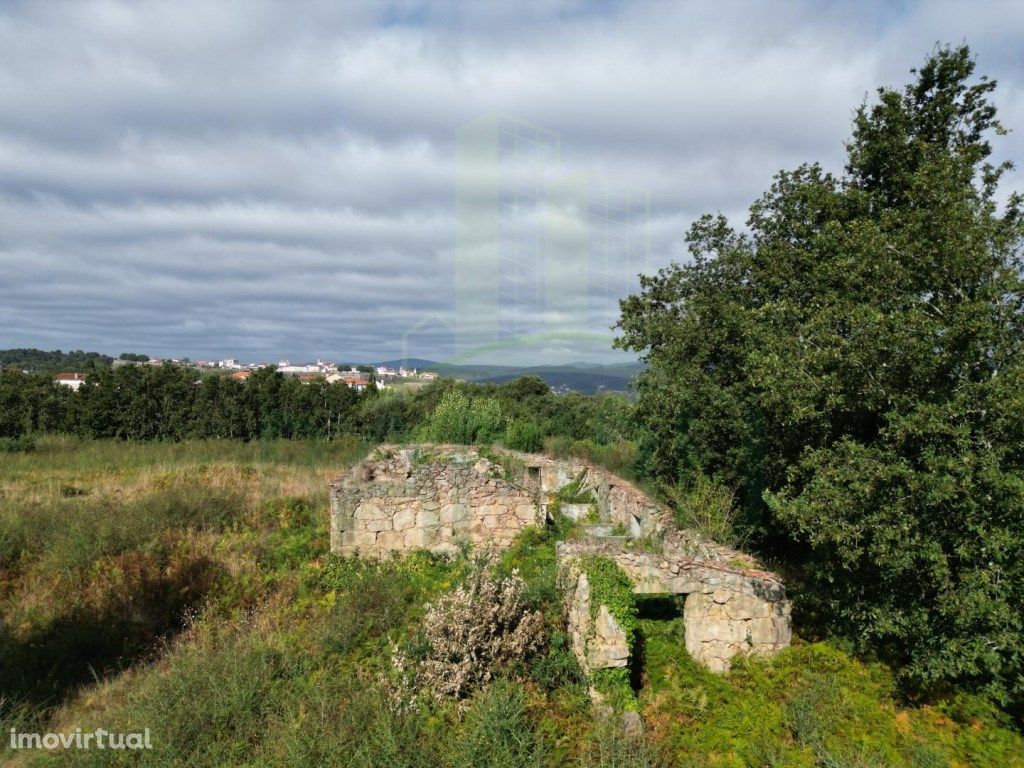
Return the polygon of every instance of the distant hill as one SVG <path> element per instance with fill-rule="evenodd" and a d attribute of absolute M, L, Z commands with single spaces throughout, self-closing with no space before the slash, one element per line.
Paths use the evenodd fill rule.
<path fill-rule="evenodd" d="M 393 368 L 398 368 L 402 367 L 413 368 L 420 370 L 427 369 L 433 370 L 438 364 L 436 361 L 420 358 L 414 358 L 388 360 L 374 363 L 372 365 Z"/>
<path fill-rule="evenodd" d="M 24 370 L 32 372 L 52 373 L 81 371 L 107 367 L 113 363 L 113 358 L 99 353 L 80 350 L 65 352 L 59 350 L 47 351 L 31 348 L 0 350 L 0 368 Z"/>
<path fill-rule="evenodd" d="M 628 393 L 631 380 L 645 368 L 640 362 L 610 364 L 606 365 L 585 363 L 541 366 L 467 365 L 446 364 L 419 358 L 411 358 L 407 360 L 395 360 L 378 363 L 389 367 L 406 366 L 436 371 L 441 374 L 473 382 L 503 383 L 527 375 L 538 376 L 557 391 L 574 391 L 584 394 L 593 394 L 604 391 Z"/>

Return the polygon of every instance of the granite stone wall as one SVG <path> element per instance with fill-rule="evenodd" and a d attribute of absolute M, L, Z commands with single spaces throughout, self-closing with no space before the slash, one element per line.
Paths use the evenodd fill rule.
<path fill-rule="evenodd" d="M 536 487 L 519 475 L 511 476 L 508 467 L 471 448 L 460 446 L 381 446 L 371 457 L 331 485 L 331 548 L 336 554 L 380 556 L 389 552 L 423 549 L 439 552 L 455 552 L 462 543 L 507 546 L 521 529 L 531 524 L 543 524 L 544 518 Z"/>
<path fill-rule="evenodd" d="M 759 569 L 750 557 L 690 535 L 687 553 L 665 545 L 658 551 L 648 551 L 618 544 L 583 540 L 559 542 L 557 553 L 565 587 L 567 623 L 574 651 L 582 667 L 591 670 L 628 664 L 629 654 L 623 633 L 620 642 L 596 620 L 585 575 L 578 564 L 583 557 L 596 556 L 609 558 L 628 576 L 636 594 L 686 595 L 683 614 L 686 651 L 714 672 L 727 672 L 735 655 L 771 655 L 789 645 L 791 638 L 791 605 L 781 581 L 771 573 Z"/>
<path fill-rule="evenodd" d="M 506 547 L 525 526 L 546 524 L 549 506 L 560 489 L 582 477 L 583 493 L 590 493 L 600 522 L 590 520 L 591 503 L 567 507 L 579 521 L 583 537 L 558 543 L 557 554 L 561 579 L 566 595 L 566 617 L 574 652 L 585 670 L 626 666 L 631 658 L 625 635 L 606 606 L 592 604 L 589 583 L 578 563 L 583 556 L 599 555 L 613 560 L 628 577 L 635 593 L 686 595 L 683 614 L 686 651 L 712 670 L 725 672 L 737 654 L 772 654 L 790 643 L 790 603 L 777 576 L 760 568 L 752 557 L 676 527 L 672 514 L 633 485 L 607 471 L 577 459 L 562 460 L 492 448 L 446 445 L 381 446 L 365 461 L 331 484 L 331 549 L 338 554 L 376 556 L 416 549 L 453 553 L 464 544 Z"/>

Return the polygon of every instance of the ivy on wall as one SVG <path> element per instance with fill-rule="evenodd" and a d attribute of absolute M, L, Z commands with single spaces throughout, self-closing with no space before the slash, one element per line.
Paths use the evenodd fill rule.
<path fill-rule="evenodd" d="M 600 606 L 605 605 L 611 615 L 624 631 L 631 659 L 636 659 L 635 647 L 638 625 L 638 610 L 632 583 L 622 569 L 611 559 L 605 556 L 593 555 L 582 558 L 581 565 L 590 586 L 590 609 L 592 621 L 596 619 Z M 618 667 L 591 671 L 590 677 L 594 688 L 604 696 L 609 704 L 617 709 L 636 710 L 639 705 L 630 683 L 630 673 L 628 667 Z"/>

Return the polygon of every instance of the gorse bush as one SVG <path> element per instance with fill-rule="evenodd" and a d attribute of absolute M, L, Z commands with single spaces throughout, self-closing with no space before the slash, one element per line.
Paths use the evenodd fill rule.
<path fill-rule="evenodd" d="M 481 766 L 492 766 L 504 768 L 539 768 L 545 764 L 543 748 L 528 718 L 526 697 L 520 684 L 501 680 L 473 697 L 465 714 L 461 737 L 456 747 L 454 765 L 460 768 L 477 768 Z"/>

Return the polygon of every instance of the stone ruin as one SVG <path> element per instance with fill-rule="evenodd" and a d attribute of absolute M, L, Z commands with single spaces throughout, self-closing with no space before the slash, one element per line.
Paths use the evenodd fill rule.
<path fill-rule="evenodd" d="M 338 554 L 376 557 L 416 549 L 452 554 L 464 545 L 507 546 L 527 526 L 548 524 L 558 490 L 580 480 L 582 492 L 591 494 L 593 504 L 559 504 L 560 513 L 576 520 L 581 537 L 557 544 L 560 579 L 566 591 L 566 616 L 574 652 L 585 671 L 627 666 L 631 657 L 625 633 L 605 605 L 593 606 L 584 564 L 591 555 L 612 559 L 628 577 L 637 595 L 686 595 L 683 612 L 686 652 L 711 670 L 725 673 L 737 654 L 770 655 L 790 644 L 790 605 L 780 578 L 760 568 L 751 556 L 717 544 L 689 531 L 678 529 L 670 512 L 631 484 L 601 468 L 578 459 L 563 460 L 493 448 L 426 444 L 378 447 L 369 458 L 331 484 L 331 550 Z"/>

